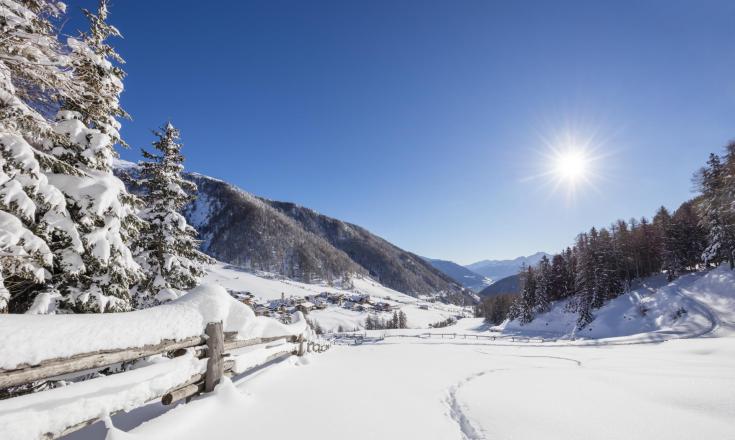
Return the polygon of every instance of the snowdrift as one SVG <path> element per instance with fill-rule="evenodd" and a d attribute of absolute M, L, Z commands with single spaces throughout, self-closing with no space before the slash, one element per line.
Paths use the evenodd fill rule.
<path fill-rule="evenodd" d="M 256 317 L 250 308 L 231 297 L 222 287 L 211 284 L 203 284 L 182 297 L 170 303 L 148 309 L 123 313 L 65 315 L 4 315 L 0 320 L 0 369 L 14 369 L 24 365 L 35 365 L 45 360 L 68 357 L 78 354 L 98 351 L 122 349 L 158 343 L 163 340 L 180 340 L 202 334 L 207 323 L 222 321 L 225 332 L 236 332 L 238 339 L 301 334 L 309 329 L 301 312 L 294 315 L 292 324 L 286 325 L 267 317 Z"/>
<path fill-rule="evenodd" d="M 702 336 L 706 334 L 725 335 L 735 334 L 735 273 L 724 265 L 713 270 L 685 275 L 670 283 L 661 276 L 652 277 L 643 281 L 639 288 L 615 298 L 594 312 L 595 319 L 584 329 L 576 329 L 577 314 L 565 311 L 566 301 L 557 302 L 549 312 L 538 315 L 532 322 L 524 325 L 516 320 L 505 323 L 498 327 L 504 333 L 512 335 L 543 336 L 571 339 L 586 338 L 595 339 L 623 337 L 648 342 L 674 338 Z"/>

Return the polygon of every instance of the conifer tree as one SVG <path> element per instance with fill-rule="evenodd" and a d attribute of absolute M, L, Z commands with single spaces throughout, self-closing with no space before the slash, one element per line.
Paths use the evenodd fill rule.
<path fill-rule="evenodd" d="M 51 274 L 56 271 L 75 272 L 82 268 L 78 256 L 82 250 L 80 238 L 69 215 L 64 197 L 48 180 L 45 170 L 63 165 L 43 151 L 52 143 L 52 131 L 44 116 L 59 102 L 60 97 L 73 96 L 73 84 L 65 68 L 67 61 L 59 46 L 51 19 L 63 14 L 63 5 L 47 1 L 0 0 L 0 113 L 0 232 L 0 311 L 24 312 L 30 309 L 35 312 L 46 312 L 52 301 L 41 301 L 44 307 L 34 306 L 35 297 L 41 292 L 49 298 L 59 296 L 51 282 Z"/>
<path fill-rule="evenodd" d="M 55 128 L 58 138 L 52 151 L 54 156 L 82 173 L 57 172 L 48 176 L 50 181 L 64 193 L 69 209 L 82 237 L 84 245 L 84 272 L 76 277 L 58 277 L 57 282 L 69 307 L 76 312 L 127 311 L 133 307 L 129 288 L 142 278 L 142 273 L 129 248 L 142 224 L 136 213 L 137 198 L 128 193 L 124 185 L 112 172 L 112 161 L 117 155 L 114 147 L 116 143 L 123 143 L 118 132 L 120 125 L 116 118 L 127 114 L 119 107 L 119 95 L 122 91 L 122 79 L 125 73 L 114 63 L 121 64 L 123 59 L 106 42 L 107 37 L 120 35 L 116 29 L 105 22 L 108 13 L 106 0 L 101 0 L 97 14 L 84 10 L 91 27 L 77 39 L 71 37 L 68 42 L 75 81 L 82 88 L 76 99 L 67 99 L 57 115 Z"/>
<path fill-rule="evenodd" d="M 524 264 L 521 269 L 520 275 L 521 291 L 521 295 L 516 302 L 514 314 L 516 314 L 521 323 L 524 324 L 531 322 L 534 318 L 534 310 L 536 306 L 536 272 L 532 266 L 527 266 Z"/>
<path fill-rule="evenodd" d="M 398 314 L 398 328 L 400 329 L 404 329 L 408 328 L 408 323 L 406 314 L 401 310 Z"/>
<path fill-rule="evenodd" d="M 587 234 L 581 234 L 578 238 L 576 247 L 578 254 L 578 260 L 575 284 L 577 289 L 573 304 L 574 311 L 578 313 L 578 319 L 577 324 L 578 328 L 582 328 L 592 321 L 592 306 L 596 291 L 596 266 L 593 252 L 592 252 L 590 240 Z"/>
<path fill-rule="evenodd" d="M 544 313 L 550 310 L 552 298 L 552 274 L 551 265 L 547 256 L 544 255 L 538 264 L 536 273 L 537 273 L 535 296 L 535 313 Z"/>
<path fill-rule="evenodd" d="M 143 157 L 148 160 L 141 162 L 141 183 L 144 193 L 145 208 L 140 211 L 140 216 L 147 222 L 147 226 L 143 229 L 136 247 L 136 259 L 144 269 L 145 277 L 136 288 L 138 296 L 137 300 L 140 305 L 156 304 L 176 297 L 197 285 L 204 273 L 202 265 L 212 260 L 198 250 L 199 243 L 196 238 L 196 230 L 187 223 L 180 211 L 193 199 L 192 195 L 196 190 L 196 185 L 182 177 L 184 156 L 181 154 L 180 133 L 169 121 L 161 130 L 154 132 L 158 139 L 152 144 L 158 153 L 153 153 L 143 150 Z"/>
<path fill-rule="evenodd" d="M 702 258 L 707 263 L 718 263 L 722 261 L 729 261 L 731 269 L 735 267 L 735 216 L 733 202 L 728 196 L 732 191 L 727 187 L 728 179 L 727 168 L 722 162 L 721 158 L 715 154 L 711 154 L 706 167 L 700 172 L 699 183 L 702 194 L 700 205 L 702 225 L 707 231 L 707 247 L 703 253 Z"/>
<path fill-rule="evenodd" d="M 398 312 L 394 310 L 392 317 L 389 322 L 388 327 L 393 329 L 397 329 L 400 328 L 399 325 L 399 319 Z"/>

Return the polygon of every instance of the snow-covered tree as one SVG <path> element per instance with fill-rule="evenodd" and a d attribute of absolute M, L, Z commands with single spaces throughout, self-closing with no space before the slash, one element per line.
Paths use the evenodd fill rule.
<path fill-rule="evenodd" d="M 536 313 L 543 313 L 548 311 L 551 307 L 552 295 L 552 273 L 550 261 L 546 255 L 544 255 L 538 264 L 536 281 L 535 300 L 535 309 Z"/>
<path fill-rule="evenodd" d="M 702 257 L 705 262 L 718 263 L 722 261 L 729 261 L 731 268 L 735 267 L 735 205 L 735 200 L 731 199 L 730 194 L 735 193 L 727 184 L 732 182 L 729 177 L 727 162 L 723 164 L 721 158 L 715 154 L 711 154 L 706 167 L 700 172 L 699 183 L 702 194 L 700 205 L 702 226 L 708 231 L 707 247 L 703 253 Z M 733 145 L 733 154 L 735 154 L 735 145 Z"/>
<path fill-rule="evenodd" d="M 68 42 L 74 81 L 81 90 L 75 98 L 65 100 L 62 110 L 58 112 L 54 128 L 57 138 L 51 153 L 57 158 L 82 173 L 71 173 L 61 170 L 49 175 L 50 181 L 64 193 L 69 209 L 80 233 L 84 246 L 84 272 L 76 277 L 59 279 L 58 284 L 69 307 L 78 312 L 128 311 L 132 306 L 130 287 L 142 278 L 141 271 L 128 247 L 135 239 L 142 224 L 136 215 L 137 198 L 128 193 L 124 185 L 112 172 L 112 161 L 116 155 L 114 144 L 122 142 L 118 130 L 120 125 L 116 118 L 127 114 L 119 107 L 119 95 L 122 91 L 123 72 L 113 61 L 119 64 L 122 60 L 106 41 L 107 37 L 120 35 L 116 29 L 104 22 L 107 16 L 107 2 L 102 0 L 97 14 L 84 10 L 90 24 L 90 31 L 82 33 L 78 39 L 70 38 Z"/>
<path fill-rule="evenodd" d="M 52 109 L 61 98 L 72 96 L 73 86 L 65 69 L 66 61 L 60 49 L 50 20 L 63 12 L 63 4 L 44 1 L 22 1 L 0 0 L 0 216 L 3 227 L 0 242 L 0 311 L 46 311 L 52 302 L 47 299 L 59 296 L 51 280 L 51 273 L 77 274 L 82 267 L 79 257 L 82 248 L 80 238 L 71 219 L 62 193 L 49 182 L 44 172 L 50 168 L 72 170 L 43 151 L 52 143 L 53 134 L 44 114 Z M 34 304 L 39 292 L 44 295 L 39 304 Z"/>
<path fill-rule="evenodd" d="M 520 322 L 524 324 L 531 322 L 535 318 L 537 276 L 536 271 L 532 266 L 527 266 L 524 264 L 519 272 L 521 289 L 521 296 L 516 300 L 512 314 L 519 319 Z"/>
<path fill-rule="evenodd" d="M 577 269 L 575 283 L 577 287 L 577 292 L 573 301 L 573 311 L 578 312 L 578 319 L 577 324 L 578 328 L 582 328 L 592 321 L 593 317 L 592 312 L 594 298 L 596 295 L 597 284 L 595 259 L 591 247 L 591 238 L 586 234 L 580 234 L 576 246 L 578 256 Z M 593 227 L 592 232 L 596 233 Z"/>
<path fill-rule="evenodd" d="M 87 127 L 95 129 L 108 136 L 110 142 L 99 144 L 95 150 L 89 146 L 75 152 L 75 159 L 83 162 L 91 168 L 107 171 L 111 168 L 112 158 L 117 156 L 113 144 L 126 145 L 119 133 L 120 125 L 118 118 L 129 118 L 127 112 L 120 106 L 119 97 L 123 90 L 123 80 L 125 73 L 120 66 L 125 61 L 106 41 L 111 37 L 121 37 L 121 33 L 113 26 L 106 22 L 109 13 L 107 0 L 100 0 L 96 14 L 84 8 L 83 12 L 89 21 L 90 29 L 86 32 L 82 32 L 78 38 L 69 38 L 67 43 L 71 50 L 70 57 L 75 79 L 83 87 L 78 96 L 66 103 L 65 109 L 77 112 L 80 119 Z"/>
<path fill-rule="evenodd" d="M 136 259 L 144 269 L 145 277 L 137 286 L 138 302 L 142 305 L 154 304 L 177 297 L 183 291 L 193 288 L 200 280 L 204 273 L 202 265 L 212 260 L 200 251 L 195 229 L 188 224 L 184 216 L 179 212 L 194 198 L 190 195 L 196 191 L 196 185 L 182 177 L 184 156 L 181 154 L 180 133 L 171 123 L 167 123 L 161 130 L 154 132 L 158 139 L 152 144 L 158 153 L 153 153 L 143 150 L 143 155 L 147 161 L 141 162 L 141 183 L 144 193 L 145 208 L 141 210 L 140 215 L 148 224 L 142 231 L 136 250 Z"/>

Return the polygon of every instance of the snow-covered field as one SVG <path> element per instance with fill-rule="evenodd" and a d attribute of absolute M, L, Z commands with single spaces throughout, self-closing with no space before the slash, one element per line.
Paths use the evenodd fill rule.
<path fill-rule="evenodd" d="M 398 306 L 407 314 L 409 328 L 427 328 L 431 324 L 442 321 L 451 316 L 470 313 L 460 307 L 441 303 L 429 303 L 386 287 L 368 278 L 356 277 L 350 280 L 353 287 L 349 289 L 342 289 L 326 285 L 302 283 L 267 273 L 253 273 L 228 264 L 218 263 L 208 267 L 205 282 L 218 284 L 231 291 L 252 293 L 260 303 L 285 297 L 303 297 L 317 295 L 323 292 L 351 294 L 366 294 L 377 300 Z M 345 309 L 341 307 L 329 306 L 326 310 L 314 310 L 308 315 L 309 319 L 317 321 L 325 331 L 335 331 L 341 326 L 344 330 L 362 329 L 368 313 Z M 382 318 L 390 317 L 386 312 Z"/>
<path fill-rule="evenodd" d="M 112 418 L 113 429 L 108 432 L 101 423 L 68 437 L 74 439 L 175 439 L 230 438 L 280 439 L 291 438 L 349 439 L 402 438 L 435 439 L 735 439 L 735 274 L 722 268 L 706 274 L 696 274 L 648 293 L 646 303 L 670 299 L 686 306 L 688 318 L 656 322 L 656 312 L 639 318 L 651 317 L 656 325 L 652 328 L 605 325 L 611 329 L 625 329 L 613 339 L 560 340 L 554 343 L 517 343 L 464 339 L 413 337 L 387 337 L 380 343 L 335 347 L 323 354 L 290 359 L 246 377 L 236 377 L 220 386 L 216 393 L 167 411 L 157 403 Z M 466 319 L 444 331 L 462 334 L 487 333 L 480 320 Z M 611 310 L 599 313 L 605 322 L 612 319 Z"/>

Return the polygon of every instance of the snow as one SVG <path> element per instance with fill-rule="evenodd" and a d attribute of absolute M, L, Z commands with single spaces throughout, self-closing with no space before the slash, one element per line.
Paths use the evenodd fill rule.
<path fill-rule="evenodd" d="M 703 274 L 697 273 L 685 275 L 670 283 L 666 283 L 663 276 L 649 278 L 638 288 L 613 300 L 594 312 L 595 318 L 585 329 L 576 330 L 577 314 L 564 311 L 565 303 L 556 304 L 549 312 L 537 316 L 531 323 L 523 325 L 516 321 L 510 322 L 500 326 L 504 333 L 572 339 L 579 338 L 622 338 L 626 340 L 657 341 L 668 339 L 673 336 L 686 337 L 696 336 L 716 329 L 723 334 L 735 334 L 735 274 L 724 265 Z M 715 315 L 706 307 L 702 306 L 703 302 L 716 310 Z"/>
<path fill-rule="evenodd" d="M 296 313 L 292 324 L 284 325 L 273 319 L 255 316 L 249 307 L 235 300 L 220 286 L 203 284 L 177 300 L 163 305 L 138 311 L 109 314 L 49 315 L 4 315 L 0 322 L 0 352 L 4 354 L 0 359 L 0 369 L 12 369 L 24 364 L 34 365 L 45 360 L 102 350 L 122 349 L 158 343 L 162 340 L 181 340 L 189 337 L 202 335 L 207 323 L 222 321 L 225 332 L 237 332 L 240 339 L 302 334 L 307 328 L 303 315 Z"/>
<path fill-rule="evenodd" d="M 439 303 L 427 303 L 410 296 L 388 288 L 369 278 L 357 277 L 350 278 L 351 289 L 342 289 L 323 284 L 307 284 L 294 281 L 272 274 L 261 272 L 256 273 L 234 266 L 221 263 L 216 263 L 207 267 L 206 282 L 218 284 L 233 292 L 251 292 L 258 302 L 264 303 L 282 298 L 280 296 L 299 298 L 316 295 L 324 292 L 344 294 L 348 297 L 357 294 L 365 294 L 374 299 L 398 306 L 407 315 L 409 328 L 428 328 L 429 325 L 466 312 L 462 307 Z M 336 331 L 341 326 L 345 331 L 363 327 L 368 312 L 359 312 L 331 305 L 323 310 L 313 310 L 308 315 L 309 319 L 315 320 L 326 331 Z M 428 306 L 428 310 L 423 310 L 418 307 L 422 304 Z M 393 312 L 380 314 L 384 318 L 389 317 Z"/>
<path fill-rule="evenodd" d="M 157 405 L 111 418 L 111 424 L 125 430 L 110 430 L 110 438 L 141 440 L 168 438 L 199 440 L 203 438 L 287 438 L 354 439 L 395 438 L 449 439 L 648 439 L 735 438 L 735 345 L 734 318 L 735 275 L 723 267 L 709 272 L 689 275 L 669 284 L 652 280 L 636 292 L 640 298 L 624 299 L 599 313 L 595 332 L 607 333 L 612 339 L 561 340 L 553 343 L 526 343 L 484 340 L 416 337 L 422 330 L 393 331 L 410 337 L 387 337 L 379 343 L 334 347 L 325 353 L 291 358 L 255 373 L 224 382 L 215 392 L 162 414 Z M 634 324 L 613 322 L 611 313 L 637 306 L 641 302 L 650 306 L 651 315 L 633 319 Z M 480 319 L 463 319 L 453 326 L 435 331 L 491 335 Z M 100 423 L 69 437 L 73 440 L 104 439 L 107 429 Z M 681 320 L 660 319 L 682 304 L 690 310 Z"/>
<path fill-rule="evenodd" d="M 409 339 L 355 347 L 337 346 L 323 354 L 306 356 L 305 362 L 293 358 L 255 374 L 223 385 L 222 394 L 203 397 L 135 427 L 124 438 L 139 440 L 167 438 L 198 440 L 211 437 L 273 439 L 298 438 L 342 439 L 409 438 L 434 439 L 650 439 L 733 438 L 735 410 L 731 403 L 735 400 L 735 345 L 731 338 L 682 340 L 656 345 L 630 345 L 607 348 L 576 346 L 549 347 L 435 344 L 412 343 Z M 105 431 L 99 430 L 77 435 L 71 439 L 102 439 Z M 125 424 L 124 417 L 113 418 L 113 423 Z M 277 422 L 282 414 L 288 415 L 283 424 Z"/>
<path fill-rule="evenodd" d="M 170 389 L 187 381 L 192 375 L 203 372 L 206 368 L 206 360 L 199 360 L 189 355 L 173 359 L 162 359 L 147 366 L 120 374 L 100 377 L 68 386 L 0 401 L 0 429 L 1 437 L 8 440 L 35 439 L 48 432 L 61 432 L 67 427 L 90 419 L 122 410 L 128 410 L 140 406 L 161 395 Z"/>

